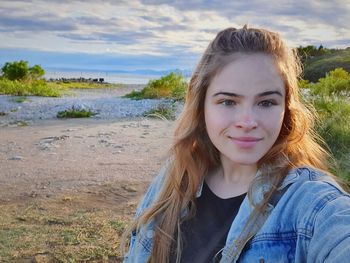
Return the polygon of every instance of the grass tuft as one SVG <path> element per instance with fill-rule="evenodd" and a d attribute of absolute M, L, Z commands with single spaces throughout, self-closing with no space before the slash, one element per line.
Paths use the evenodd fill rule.
<path fill-rule="evenodd" d="M 12 100 L 10 101 L 17 103 L 21 103 L 25 102 L 30 101 L 27 97 L 20 97 L 22 96 L 15 98 L 10 99 Z"/>
<path fill-rule="evenodd" d="M 145 112 L 143 115 L 145 116 L 143 117 L 158 118 L 168 120 L 175 120 L 176 118 L 176 108 L 174 104 L 164 103 L 159 103 L 156 108 L 150 110 Z"/>
<path fill-rule="evenodd" d="M 58 112 L 57 114 L 57 118 L 88 118 L 93 116 L 97 114 L 98 113 L 93 112 L 89 109 L 77 109 L 73 107 L 71 109 L 63 111 Z"/>

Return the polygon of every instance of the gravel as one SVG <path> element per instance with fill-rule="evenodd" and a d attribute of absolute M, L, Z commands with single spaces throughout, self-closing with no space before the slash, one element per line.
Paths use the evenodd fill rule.
<path fill-rule="evenodd" d="M 26 96 L 27 100 L 21 103 L 15 102 L 14 99 L 19 98 L 16 96 L 0 95 L 0 126 L 12 125 L 23 122 L 26 124 L 37 120 L 57 119 L 57 112 L 72 109 L 82 109 L 89 110 L 97 114 L 92 117 L 94 119 L 111 119 L 126 118 L 142 116 L 145 112 L 155 108 L 161 103 L 170 105 L 172 102 L 171 100 L 155 99 L 133 100 L 121 97 L 120 92 L 109 89 L 103 90 L 77 90 L 71 95 L 67 95 L 58 98 L 46 97 Z M 182 106 L 177 103 L 177 113 Z"/>

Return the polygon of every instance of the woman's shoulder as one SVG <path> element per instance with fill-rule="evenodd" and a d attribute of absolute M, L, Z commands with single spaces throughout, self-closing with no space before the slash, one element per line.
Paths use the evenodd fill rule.
<path fill-rule="evenodd" d="M 348 211 L 347 214 L 350 215 L 350 196 L 337 182 L 333 177 L 326 173 L 316 169 L 308 167 L 303 167 L 291 170 L 284 182 L 284 186 L 282 186 L 282 191 L 284 191 L 283 197 L 281 199 L 283 206 L 288 207 L 290 206 L 291 210 L 298 217 L 307 218 L 312 221 L 310 218 L 329 216 L 329 214 L 338 211 Z M 305 222 L 305 219 L 300 221 Z"/>
<path fill-rule="evenodd" d="M 157 175 L 150 184 L 150 185 L 147 190 L 138 206 L 137 210 L 136 211 L 136 217 L 138 216 L 156 200 L 159 194 L 164 183 L 169 165 L 169 163 L 166 163 L 166 164 L 162 166 L 158 174 Z"/>
<path fill-rule="evenodd" d="M 300 167 L 295 169 L 290 170 L 290 171 L 284 180 L 279 189 L 288 188 L 295 188 L 295 190 L 310 192 L 314 191 L 319 193 L 323 192 L 327 193 L 328 192 L 336 192 L 340 195 L 349 195 L 338 182 L 341 180 L 337 180 L 336 177 L 326 172 L 310 167 Z"/>

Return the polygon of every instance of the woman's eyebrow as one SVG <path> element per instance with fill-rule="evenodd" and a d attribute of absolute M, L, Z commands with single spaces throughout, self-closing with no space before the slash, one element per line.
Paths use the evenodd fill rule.
<path fill-rule="evenodd" d="M 256 96 L 261 97 L 271 95 L 276 94 L 282 97 L 283 97 L 282 93 L 279 91 L 268 91 L 260 93 Z"/>
<path fill-rule="evenodd" d="M 282 93 L 279 91 L 267 91 L 257 94 L 257 97 L 262 97 L 275 94 L 279 95 L 279 96 L 283 97 Z M 213 93 L 213 97 L 220 95 L 223 95 L 233 97 L 244 97 L 243 95 L 235 94 L 237 93 L 225 92 L 218 92 L 214 94 Z"/>
<path fill-rule="evenodd" d="M 243 95 L 239 95 L 235 93 L 227 92 L 218 92 L 214 94 L 213 93 L 213 97 L 220 95 L 223 95 L 233 97 L 243 97 Z"/>

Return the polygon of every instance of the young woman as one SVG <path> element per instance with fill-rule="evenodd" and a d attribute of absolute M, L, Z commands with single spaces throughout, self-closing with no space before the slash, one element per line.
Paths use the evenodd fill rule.
<path fill-rule="evenodd" d="M 350 198 L 327 171 L 327 153 L 317 142 L 317 137 L 313 131 L 313 115 L 300 100 L 298 88 L 298 77 L 301 71 L 300 64 L 295 52 L 287 48 L 278 34 L 263 29 L 245 28 L 240 29 L 230 28 L 221 31 L 209 45 L 202 57 L 190 81 L 184 109 L 178 121 L 173 144 L 168 161 L 148 190 L 137 210 L 135 218 L 129 229 L 131 236 L 129 250 L 123 262 L 151 262 L 156 263 L 179 262 L 347 262 L 350 258 Z"/>

